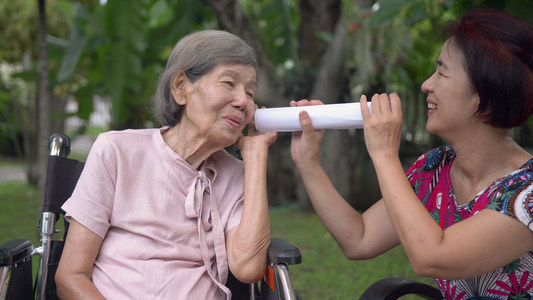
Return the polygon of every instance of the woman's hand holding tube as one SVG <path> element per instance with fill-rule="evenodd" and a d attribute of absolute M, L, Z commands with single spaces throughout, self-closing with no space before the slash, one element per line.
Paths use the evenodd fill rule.
<path fill-rule="evenodd" d="M 389 96 L 386 94 L 375 94 L 372 98 L 372 113 L 371 115 L 367 103 L 367 98 L 363 95 L 360 102 L 363 119 L 365 141 L 368 152 L 375 164 L 377 160 L 384 158 L 398 157 L 400 142 L 400 138 L 402 123 L 402 115 L 401 100 L 397 94 L 393 93 Z"/>
<path fill-rule="evenodd" d="M 308 113 L 304 110 L 299 113 L 300 122 L 302 127 L 302 131 L 293 132 L 291 144 L 291 155 L 295 165 L 299 168 L 312 165 L 311 163 L 319 163 L 320 143 L 324 135 L 325 131 L 324 129 L 316 130 L 313 127 L 311 119 Z M 304 99 L 299 101 L 291 101 L 290 106 L 294 107 L 299 106 L 320 105 L 324 104 L 319 100 L 313 100 L 309 101 Z"/>

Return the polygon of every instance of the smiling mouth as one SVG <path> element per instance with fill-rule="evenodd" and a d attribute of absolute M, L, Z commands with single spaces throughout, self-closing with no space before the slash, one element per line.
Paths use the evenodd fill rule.
<path fill-rule="evenodd" d="M 234 118 L 227 118 L 226 120 L 231 124 L 233 125 L 231 126 L 239 127 L 241 124 L 242 123 L 238 120 Z"/>
<path fill-rule="evenodd" d="M 436 109 L 439 107 L 437 105 L 432 103 L 428 103 L 428 108 L 431 109 Z"/>

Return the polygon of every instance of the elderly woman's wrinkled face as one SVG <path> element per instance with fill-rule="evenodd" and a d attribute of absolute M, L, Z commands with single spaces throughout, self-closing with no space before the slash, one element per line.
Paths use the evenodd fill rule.
<path fill-rule="evenodd" d="M 246 65 L 232 64 L 218 64 L 215 68 L 194 83 L 185 79 L 182 91 L 186 103 L 180 103 L 184 108 L 180 126 L 184 126 L 186 130 L 192 131 L 196 135 L 206 138 L 224 147 L 233 145 L 241 135 L 245 126 L 251 122 L 255 110 L 254 95 L 256 88 L 256 72 L 254 67 Z"/>

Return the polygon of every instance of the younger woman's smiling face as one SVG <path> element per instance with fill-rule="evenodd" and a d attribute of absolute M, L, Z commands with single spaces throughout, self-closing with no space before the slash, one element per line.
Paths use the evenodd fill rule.
<path fill-rule="evenodd" d="M 444 137 L 464 129 L 471 122 L 481 122 L 480 118 L 475 116 L 479 103 L 479 95 L 474 89 L 464 67 L 464 60 L 462 52 L 458 49 L 452 39 L 445 42 L 442 49 L 437 62 L 437 69 L 422 85 L 422 91 L 427 93 L 428 117 L 426 127 L 429 132 Z"/>
<path fill-rule="evenodd" d="M 244 127 L 252 121 L 255 108 L 254 95 L 256 88 L 256 71 L 254 67 L 246 65 L 230 64 L 218 64 L 209 72 L 192 84 L 186 77 L 181 88 L 182 96 L 178 97 L 186 103 L 177 103 L 184 107 L 180 127 L 200 137 L 209 139 L 219 145 L 226 147 L 234 144 L 241 135 Z"/>

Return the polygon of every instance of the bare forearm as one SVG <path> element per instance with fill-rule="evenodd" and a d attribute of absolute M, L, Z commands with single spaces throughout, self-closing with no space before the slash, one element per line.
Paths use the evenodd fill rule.
<path fill-rule="evenodd" d="M 76 219 L 72 218 L 70 224 L 68 235 L 59 265 L 55 277 L 58 294 L 61 299 L 105 299 L 93 283 L 92 280 L 92 272 L 95 260 L 98 254 L 103 239 L 79 223 Z"/>
<path fill-rule="evenodd" d="M 103 296 L 94 285 L 86 276 L 80 275 L 72 275 L 66 280 L 56 277 L 57 289 L 58 297 L 61 299 L 105 299 Z"/>
<path fill-rule="evenodd" d="M 391 158 L 382 158 L 374 160 L 374 164 L 380 185 L 381 192 L 394 228 L 406 252 L 412 263 L 424 261 L 427 257 L 436 251 L 442 241 L 443 235 L 442 230 L 427 211 L 414 192 L 404 173 L 402 166 L 398 157 Z"/>
<path fill-rule="evenodd" d="M 336 241 L 347 257 L 352 258 L 357 258 L 359 250 L 364 250 L 361 243 L 364 237 L 364 223 L 362 217 L 338 192 L 322 167 L 318 162 L 313 163 L 308 162 L 303 166 L 299 166 L 299 170 L 304 184 L 311 202 L 317 214 L 328 231 Z"/>
<path fill-rule="evenodd" d="M 263 276 L 266 265 L 266 255 L 270 242 L 270 230 L 268 200 L 266 181 L 267 181 L 267 169 L 268 147 L 259 145 L 252 145 L 247 149 L 243 149 L 243 159 L 245 170 L 244 203 L 241 222 L 233 238 L 233 258 L 244 270 L 245 277 L 251 277 L 251 282 L 257 281 Z"/>

